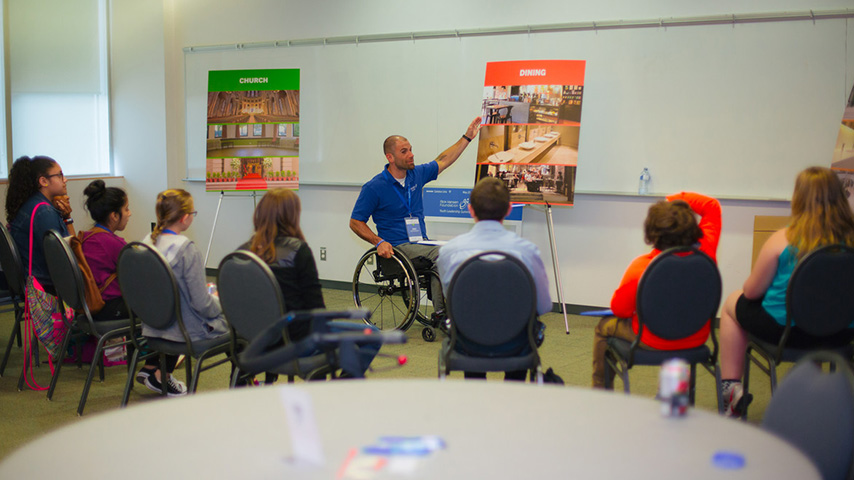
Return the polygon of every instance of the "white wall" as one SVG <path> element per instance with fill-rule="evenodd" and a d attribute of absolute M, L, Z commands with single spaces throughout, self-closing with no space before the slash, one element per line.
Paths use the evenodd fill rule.
<path fill-rule="evenodd" d="M 158 192 L 166 189 L 167 185 L 181 187 L 181 182 L 167 183 L 167 160 L 181 164 L 181 158 L 167 158 L 166 133 L 167 104 L 165 100 L 164 10 L 162 2 L 150 1 L 115 0 L 110 2 L 111 16 L 110 34 L 111 74 L 111 122 L 112 152 L 117 175 L 124 176 L 133 218 L 124 234 L 127 240 L 140 240 L 150 229 L 150 223 L 154 218 L 153 202 Z M 81 218 L 75 215 L 76 222 Z"/>
<path fill-rule="evenodd" d="M 629 1 L 594 2 L 547 0 L 523 6 L 514 1 L 455 2 L 444 0 L 423 3 L 387 1 L 322 1 L 310 2 L 266 0 L 231 2 L 220 0 L 165 0 L 161 3 L 113 0 L 114 29 L 113 72 L 114 155 L 132 195 L 136 223 L 133 228 L 142 232 L 150 219 L 155 192 L 167 187 L 183 186 L 193 193 L 200 214 L 191 233 L 205 252 L 219 195 L 204 192 L 204 184 L 184 182 L 184 119 L 182 47 L 187 46 L 344 35 L 598 20 L 637 19 L 715 14 L 851 8 L 848 0 L 735 2 Z M 606 305 L 628 262 L 649 247 L 643 244 L 641 226 L 650 198 L 578 194 L 576 208 L 554 210 L 554 217 L 566 303 Z M 350 282 L 355 262 L 368 246 L 349 232 L 346 221 L 359 190 L 351 187 L 305 186 L 299 191 L 303 205 L 303 228 L 316 256 L 321 245 L 328 248 L 328 261 L 317 263 L 322 278 Z M 786 215 L 788 203 L 724 200 L 724 229 L 718 256 L 726 292 L 739 287 L 750 269 L 753 215 Z M 250 235 L 252 199 L 237 198 L 224 200 L 209 265 L 214 267 L 222 256 Z M 549 249 L 543 213 L 526 207 L 523 235 L 539 245 L 547 265 Z M 365 172 L 380 171 L 383 159 L 372 151 L 355 155 L 365 163 Z M 780 121 L 797 118 L 797 112 L 784 112 L 785 99 L 780 99 Z M 421 160 L 436 154 L 426 144 L 419 152 Z M 388 71 L 378 71 L 376 75 L 394 75 L 394 59 L 390 59 Z M 848 64 L 847 80 L 854 78 L 854 60 Z M 452 119 L 464 129 L 468 117 Z M 456 138 L 436 139 L 436 144 L 450 144 Z M 816 163 L 829 163 L 830 145 L 827 159 L 816 157 Z M 854 52 L 854 44 L 849 40 L 848 53 Z"/>

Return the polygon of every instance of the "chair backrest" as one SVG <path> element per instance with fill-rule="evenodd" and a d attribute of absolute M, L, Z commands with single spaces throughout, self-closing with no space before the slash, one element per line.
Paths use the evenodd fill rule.
<path fill-rule="evenodd" d="M 4 225 L 0 224 L 0 265 L 9 286 L 10 291 L 19 298 L 23 298 L 24 293 L 25 271 L 16 245 L 8 230 Z"/>
<path fill-rule="evenodd" d="M 714 261 L 707 255 L 693 247 L 674 247 L 661 253 L 652 260 L 645 270 L 638 284 L 637 299 L 637 310 L 639 322 L 654 335 L 667 340 L 675 340 L 685 338 L 699 331 L 706 323 L 716 315 L 720 303 L 722 289 L 720 273 Z"/>
<path fill-rule="evenodd" d="M 787 316 L 795 326 L 814 336 L 829 336 L 848 328 L 854 320 L 854 248 L 842 245 L 830 245 L 814 250 L 799 261 L 790 278 L 787 293 Z"/>
<path fill-rule="evenodd" d="M 450 282 L 446 298 L 448 315 L 451 320 L 452 342 L 458 335 L 467 341 L 486 347 L 498 346 L 516 338 L 527 329 L 530 337 L 530 329 L 536 316 L 536 286 L 528 270 L 521 261 L 510 255 L 495 251 L 487 251 L 469 258 L 459 266 Z"/>
<path fill-rule="evenodd" d="M 221 304 L 226 319 L 240 337 L 250 341 L 272 324 L 279 320 L 285 312 L 285 305 L 280 287 L 272 271 L 264 261 L 252 252 L 243 249 L 229 254 L 220 262 L 217 280 L 217 286 Z"/>
<path fill-rule="evenodd" d="M 125 301 L 131 312 L 145 324 L 156 329 L 166 329 L 176 320 L 179 324 L 185 339 L 189 344 L 189 338 L 181 321 L 179 291 L 171 268 L 165 258 L 155 248 L 140 242 L 131 242 L 122 249 L 118 259 L 117 276 Z"/>
<path fill-rule="evenodd" d="M 49 274 L 58 295 L 62 301 L 77 312 L 88 312 L 88 307 L 85 301 L 83 277 L 73 253 L 68 244 L 56 230 L 49 230 L 44 234 L 43 249 Z"/>
<path fill-rule="evenodd" d="M 845 358 L 831 352 L 818 352 L 802 358 L 792 369 L 775 392 L 765 412 L 762 422 L 762 427 L 785 439 L 799 448 L 814 462 L 826 480 L 849 478 L 854 460 L 854 374 Z M 817 362 L 833 362 L 837 371 L 829 373 L 823 372 Z"/>

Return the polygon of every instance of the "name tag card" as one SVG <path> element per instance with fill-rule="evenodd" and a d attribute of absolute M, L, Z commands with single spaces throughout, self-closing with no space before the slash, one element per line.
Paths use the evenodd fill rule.
<path fill-rule="evenodd" d="M 405 220 L 407 234 L 410 242 L 415 243 L 423 240 L 419 219 L 412 217 L 406 217 Z"/>

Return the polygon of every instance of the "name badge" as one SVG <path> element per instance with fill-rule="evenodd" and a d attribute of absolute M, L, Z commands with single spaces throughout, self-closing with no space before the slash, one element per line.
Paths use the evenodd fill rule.
<path fill-rule="evenodd" d="M 414 243 L 423 240 L 420 223 L 418 218 L 408 217 L 405 220 L 406 229 L 408 237 L 410 242 Z"/>

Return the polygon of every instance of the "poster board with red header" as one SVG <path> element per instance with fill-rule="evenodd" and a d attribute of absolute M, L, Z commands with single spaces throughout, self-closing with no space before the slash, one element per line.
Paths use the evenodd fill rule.
<path fill-rule="evenodd" d="M 481 109 L 483 123 L 478 139 L 476 181 L 489 175 L 501 179 L 511 192 L 511 203 L 531 204 L 573 205 L 581 123 L 584 87 L 585 61 L 573 60 L 530 60 L 487 63 Z"/>

